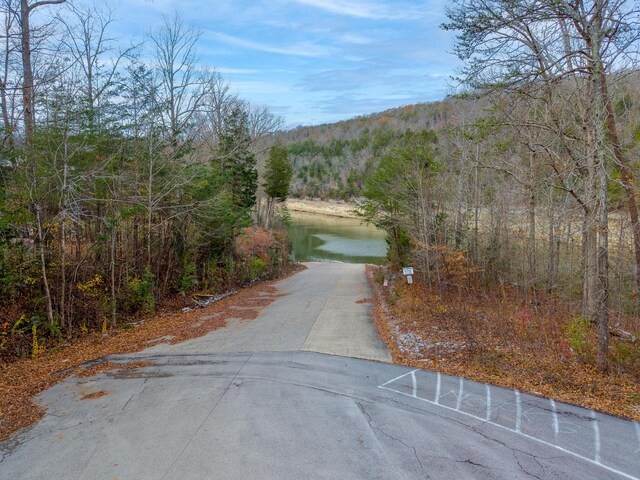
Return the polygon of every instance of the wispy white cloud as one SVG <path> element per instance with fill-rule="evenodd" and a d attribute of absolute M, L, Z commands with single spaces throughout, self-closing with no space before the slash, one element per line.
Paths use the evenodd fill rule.
<path fill-rule="evenodd" d="M 256 41 L 244 39 L 219 32 L 209 31 L 206 35 L 213 39 L 232 45 L 251 50 L 284 55 L 289 56 L 310 57 L 314 58 L 323 57 L 328 57 L 336 53 L 334 49 L 328 46 L 318 44 L 306 41 L 285 46 L 278 46 Z"/>
<path fill-rule="evenodd" d="M 238 68 L 220 67 L 216 67 L 216 71 L 217 71 L 222 74 L 228 74 L 232 75 L 239 74 L 237 75 L 248 74 L 256 74 L 260 72 L 259 70 L 251 69 Z"/>
<path fill-rule="evenodd" d="M 116 36 L 126 39 L 133 37 L 139 40 L 161 23 L 163 15 L 181 14 L 186 24 L 203 31 L 198 47 L 199 61 L 222 74 L 230 83 L 232 91 L 256 104 L 270 105 L 275 111 L 285 116 L 289 125 L 321 123 L 372 112 L 403 104 L 442 98 L 448 91 L 448 79 L 458 66 L 458 59 L 446 53 L 452 46 L 453 33 L 441 31 L 438 26 L 445 20 L 444 7 L 449 0 L 215 0 L 109 0 L 120 4 L 120 21 L 114 25 Z M 152 65 L 154 59 L 148 42 L 139 54 Z M 73 0 L 92 5 L 97 0 Z"/>
<path fill-rule="evenodd" d="M 389 20 L 398 19 L 407 19 L 416 18 L 416 13 L 420 12 L 414 7 L 398 8 L 398 6 L 392 7 L 383 2 L 365 1 L 322 0 L 292 0 L 298 3 L 324 10 L 331 13 L 366 19 L 385 19 Z"/>
<path fill-rule="evenodd" d="M 341 36 L 340 39 L 343 42 L 347 44 L 360 45 L 369 45 L 376 42 L 376 40 L 368 36 L 351 33 L 348 33 Z"/>
<path fill-rule="evenodd" d="M 278 95 L 290 94 L 291 90 L 289 86 L 285 84 L 273 81 L 261 81 L 258 80 L 254 81 L 233 81 L 232 87 L 237 90 L 240 94 L 247 95 L 280 94 Z"/>

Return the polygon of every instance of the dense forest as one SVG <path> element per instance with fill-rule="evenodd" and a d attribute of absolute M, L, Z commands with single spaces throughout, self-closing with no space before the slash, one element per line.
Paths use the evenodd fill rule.
<path fill-rule="evenodd" d="M 640 119 L 640 95 L 637 58 L 640 27 L 634 2 L 502 1 L 478 2 L 459 0 L 451 4 L 445 28 L 457 32 L 456 53 L 466 65 L 460 79 L 463 92 L 435 104 L 409 106 L 332 125 L 301 128 L 280 135 L 294 162 L 293 195 L 357 201 L 362 217 L 388 231 L 390 260 L 399 265 L 414 264 L 424 281 L 437 286 L 441 292 L 451 288 L 481 288 L 495 293 L 495 288 L 515 288 L 526 301 L 536 304 L 538 296 L 550 294 L 581 306 L 568 329 L 587 333 L 587 325 L 594 325 L 597 348 L 594 361 L 603 371 L 609 368 L 610 335 L 625 339 L 625 368 L 640 372 L 637 338 L 640 291 L 640 227 L 637 208 L 637 186 Z"/>
<path fill-rule="evenodd" d="M 197 57 L 198 32 L 182 21 L 179 15 L 165 18 L 143 42 L 124 48 L 112 32 L 117 21 L 109 7 L 79 7 L 61 0 L 3 0 L 0 6 L 0 105 L 2 124 L 0 146 L 0 358 L 38 354 L 58 340 L 127 324 L 132 315 L 153 312 L 158 303 L 185 304 L 179 297 L 195 290 L 216 292 L 269 275 L 278 275 L 288 262 L 288 243 L 283 233 L 265 231 L 259 225 L 273 222 L 273 209 L 257 216 L 258 158 L 267 159 L 266 137 L 281 126 L 281 120 L 262 107 L 255 107 L 230 93 L 229 84 L 213 69 L 203 68 Z M 275 151 L 267 190 L 282 199 L 282 182 L 288 183 L 287 158 Z M 265 198 L 269 206 L 277 200 Z"/>

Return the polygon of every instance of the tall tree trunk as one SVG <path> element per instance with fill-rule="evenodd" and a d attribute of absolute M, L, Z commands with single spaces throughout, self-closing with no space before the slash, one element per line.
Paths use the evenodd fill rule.
<path fill-rule="evenodd" d="M 66 219 L 64 213 L 61 220 L 60 237 L 60 245 L 61 251 L 60 260 L 61 264 L 60 277 L 60 318 L 62 327 L 66 324 L 66 251 Z M 69 333 L 71 330 L 71 321 L 69 317 L 69 323 L 66 326 Z"/>
<path fill-rule="evenodd" d="M 9 15 L 8 12 L 5 19 L 5 28 L 4 63 L 3 76 L 0 85 L 0 105 L 2 112 L 2 117 L 4 125 L 5 140 L 9 146 L 13 145 L 13 123 L 11 118 L 10 120 L 7 96 L 7 84 L 9 76 L 9 70 L 10 54 L 12 49 L 10 32 L 11 32 L 12 15 Z"/>
<path fill-rule="evenodd" d="M 28 142 L 35 129 L 35 120 L 33 94 L 34 83 L 31 56 L 30 27 L 30 14 L 31 10 L 27 0 L 21 0 L 21 48 L 23 79 L 22 89 L 23 103 L 23 117 L 25 133 L 25 138 Z"/>
<path fill-rule="evenodd" d="M 599 173 L 598 203 L 597 228 L 598 239 L 596 255 L 597 265 L 596 314 L 598 329 L 598 349 L 597 362 L 600 370 L 606 372 L 608 368 L 609 332 L 609 289 L 608 270 L 609 266 L 608 255 L 608 216 L 607 199 L 608 177 L 604 163 L 604 156 L 600 158 Z"/>
<path fill-rule="evenodd" d="M 463 240 L 463 202 L 465 185 L 464 178 L 464 174 L 467 167 L 463 164 L 460 169 L 460 173 L 458 176 L 456 202 L 456 211 L 454 231 L 454 248 L 459 249 Z"/>
<path fill-rule="evenodd" d="M 474 263 L 477 265 L 479 261 L 479 246 L 478 242 L 479 224 L 479 205 L 480 201 L 479 182 L 479 147 L 476 147 L 476 158 L 474 176 L 474 230 L 472 246 L 473 256 Z"/>
<path fill-rule="evenodd" d="M 153 157 L 153 153 L 151 145 L 152 139 L 147 140 L 150 142 L 149 147 L 149 169 L 147 183 L 147 230 L 146 234 L 147 238 L 146 267 L 151 271 L 151 249 L 152 227 L 153 197 L 152 190 L 153 192 L 153 170 L 154 166 Z"/>
<path fill-rule="evenodd" d="M 117 324 L 116 306 L 116 283 L 115 279 L 116 259 L 116 246 L 117 236 L 116 223 L 115 220 L 111 228 L 110 263 L 110 276 L 111 316 L 111 323 L 114 328 Z"/>
<path fill-rule="evenodd" d="M 24 111 L 23 115 L 25 132 L 25 141 L 29 141 L 35 129 L 34 87 L 34 81 L 31 57 L 30 15 L 32 11 L 42 6 L 63 3 L 67 0 L 40 0 L 35 2 L 30 5 L 28 0 L 20 0 L 21 52 L 23 76 L 22 92 L 23 96 L 23 105 Z"/>
<path fill-rule="evenodd" d="M 66 230 L 67 206 L 68 170 L 68 145 L 67 138 L 65 138 L 64 149 L 63 171 L 61 199 L 61 225 L 60 232 L 61 254 L 60 252 L 61 268 L 60 297 L 60 311 L 61 325 L 65 325 L 66 321 L 66 288 L 67 284 L 66 271 Z M 71 332 L 71 320 L 69 316 L 69 322 L 67 326 L 68 331 Z"/>
<path fill-rule="evenodd" d="M 598 339 L 597 360 L 598 368 L 603 372 L 608 371 L 609 330 L 609 287 L 608 270 L 609 266 L 608 249 L 608 205 L 607 201 L 608 187 L 608 174 L 606 165 L 607 147 L 605 125 L 607 121 L 606 102 L 604 95 L 606 88 L 603 84 L 604 73 L 600 51 L 600 34 L 602 30 L 602 19 L 597 15 L 593 22 L 592 33 L 592 79 L 594 90 L 594 106 L 592 110 L 595 141 L 596 171 L 596 196 L 597 246 L 596 255 L 597 269 L 596 312 Z M 634 205 L 636 200 L 632 198 Z"/>
<path fill-rule="evenodd" d="M 636 293 L 640 294 L 640 222 L 635 194 L 633 174 L 629 168 L 629 164 L 622 150 L 617 130 L 617 123 L 612 106 L 607 84 L 607 80 L 603 71 L 600 75 L 600 86 L 608 130 L 609 139 L 612 145 L 612 150 L 616 161 L 620 169 L 621 178 L 626 198 L 632 229 L 635 259 L 635 275 Z"/>
<path fill-rule="evenodd" d="M 34 208 L 36 215 L 36 222 L 39 246 L 39 251 L 44 291 L 45 291 L 45 298 L 47 317 L 50 325 L 54 325 L 54 317 L 51 297 L 48 279 L 46 263 L 45 246 L 44 236 L 43 234 L 41 218 L 41 208 L 39 204 L 35 204 Z"/>
<path fill-rule="evenodd" d="M 529 167 L 529 178 L 527 186 L 528 194 L 528 221 L 529 225 L 528 246 L 528 274 L 531 283 L 536 283 L 537 265 L 536 236 L 536 201 L 535 182 L 534 159 L 533 153 L 531 153 L 529 158 L 530 162 Z"/>
<path fill-rule="evenodd" d="M 582 258 L 583 280 L 583 294 L 582 317 L 587 320 L 591 321 L 595 321 L 596 312 L 595 301 L 595 287 L 597 272 L 595 257 L 597 239 L 596 228 L 596 218 L 594 214 L 595 208 L 584 212 L 582 235 Z"/>
<path fill-rule="evenodd" d="M 548 229 L 548 248 L 549 252 L 548 265 L 548 291 L 550 292 L 554 291 L 558 281 L 558 279 L 560 240 L 561 227 L 557 225 L 555 216 L 551 206 L 548 216 L 548 220 L 549 224 Z"/>

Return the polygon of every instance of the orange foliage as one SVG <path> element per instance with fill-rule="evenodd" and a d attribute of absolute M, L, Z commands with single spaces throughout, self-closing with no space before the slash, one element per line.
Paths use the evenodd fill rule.
<path fill-rule="evenodd" d="M 440 282 L 449 286 L 461 288 L 472 286 L 476 279 L 476 275 L 480 270 L 465 254 L 465 252 L 445 246 L 438 246 L 426 245 L 412 239 L 412 245 L 415 250 L 414 252 L 417 258 L 429 258 L 432 268 L 437 268 Z"/>
<path fill-rule="evenodd" d="M 246 259 L 258 257 L 268 261 L 269 257 L 269 252 L 279 246 L 274 233 L 261 227 L 247 227 L 235 240 L 235 250 L 237 255 L 242 259 Z"/>

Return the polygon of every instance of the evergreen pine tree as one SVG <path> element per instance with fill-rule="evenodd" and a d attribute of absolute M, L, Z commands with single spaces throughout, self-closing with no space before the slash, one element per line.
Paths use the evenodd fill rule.
<path fill-rule="evenodd" d="M 288 155 L 287 149 L 279 145 L 271 147 L 265 170 L 265 181 L 263 185 L 266 194 L 271 198 L 280 201 L 286 200 L 288 193 L 292 176 L 292 165 Z"/>
<path fill-rule="evenodd" d="M 256 166 L 256 158 L 250 149 L 251 139 L 248 127 L 248 120 L 247 113 L 237 106 L 232 111 L 226 120 L 220 140 L 218 151 L 218 157 L 222 170 L 228 181 L 233 203 L 237 210 L 238 217 L 241 223 L 246 223 L 250 213 L 256 202 L 256 192 L 258 184 L 258 174 Z"/>

